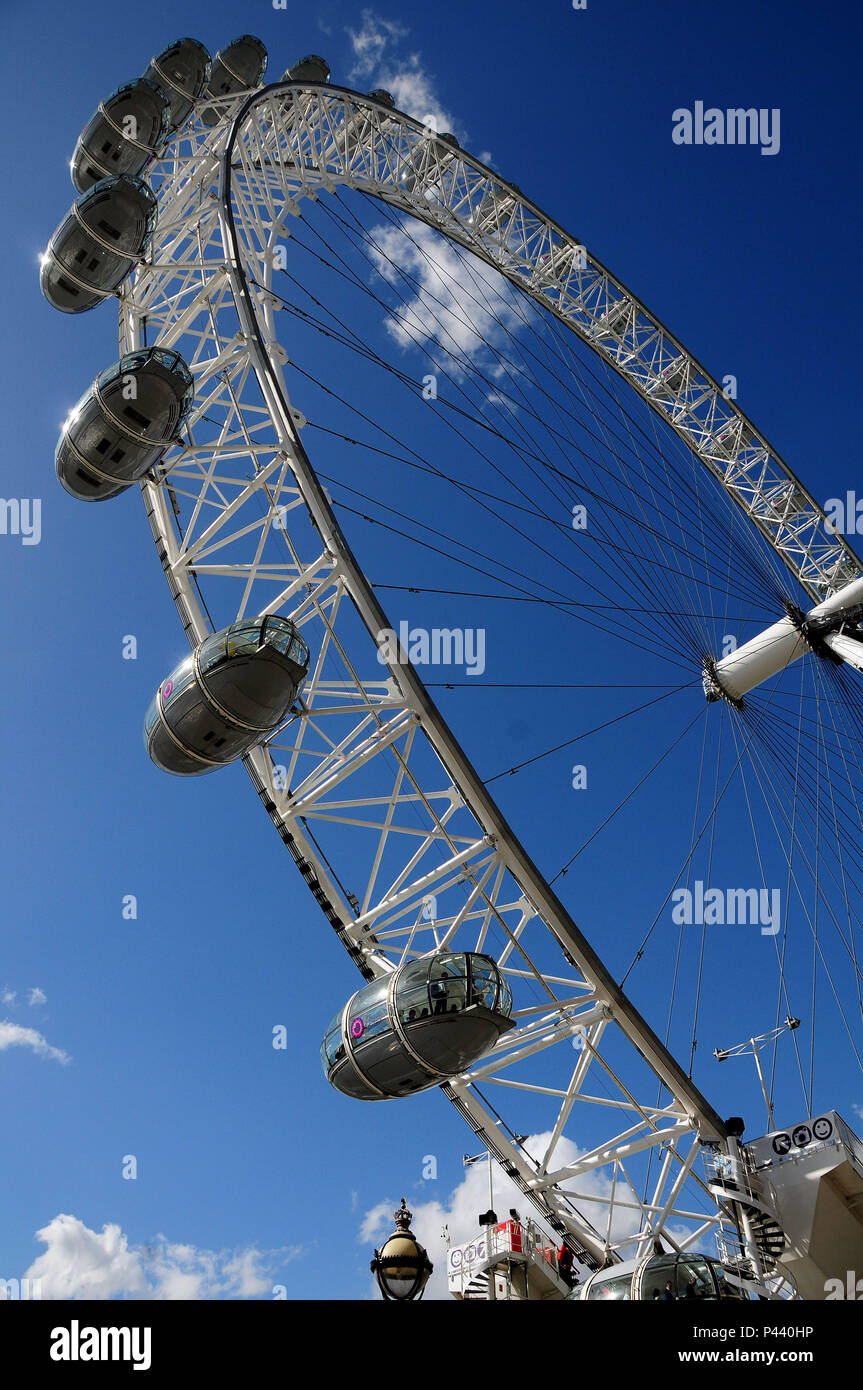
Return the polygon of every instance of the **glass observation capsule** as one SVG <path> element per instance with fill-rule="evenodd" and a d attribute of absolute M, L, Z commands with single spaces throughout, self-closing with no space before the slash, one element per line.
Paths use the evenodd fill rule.
<path fill-rule="evenodd" d="M 243 619 L 207 638 L 177 666 L 159 688 L 146 714 L 143 736 L 149 755 L 159 768 L 178 775 L 202 774 L 237 760 L 272 734 L 287 716 L 303 686 L 309 669 L 309 650 L 294 624 L 285 618 L 273 615 Z"/>
<path fill-rule="evenodd" d="M 313 83 L 325 83 L 329 81 L 331 70 L 326 60 L 318 55 L 312 54 L 303 57 L 285 71 L 282 81 L 292 80 Z"/>
<path fill-rule="evenodd" d="M 478 953 L 438 953 L 409 963 L 361 988 L 329 1023 L 321 1050 L 322 1066 L 329 1082 L 342 1093 L 365 1101 L 405 1096 L 437 1085 L 460 1073 L 489 1050 L 502 1034 L 514 1026 L 509 1017 L 513 1003 L 509 987 L 492 958 Z"/>
<path fill-rule="evenodd" d="M 116 496 L 151 470 L 179 434 L 191 408 L 195 391 L 192 373 L 178 353 L 153 346 L 128 353 L 100 375 L 67 418 L 56 449 L 56 477 L 67 491 L 81 500 L 96 501 Z"/>
<path fill-rule="evenodd" d="M 204 89 L 205 95 L 216 98 L 227 96 L 256 87 L 261 83 L 267 64 L 267 50 L 259 38 L 248 34 L 235 39 L 224 49 L 218 52 L 212 62 L 211 75 Z M 217 124 L 223 113 L 210 106 L 200 112 L 201 121 L 208 126 Z"/>
<path fill-rule="evenodd" d="M 103 301 L 116 289 L 142 255 L 157 221 L 157 200 L 151 189 L 140 179 L 121 173 L 102 180 L 79 197 L 54 233 L 42 258 L 40 281 L 43 294 L 55 308 L 68 313 L 83 312 Z"/>
<path fill-rule="evenodd" d="M 188 37 L 177 40 L 151 59 L 145 77 L 158 84 L 170 100 L 170 127 L 175 130 L 185 123 L 195 102 L 199 97 L 210 79 L 212 66 L 208 50 L 196 40 Z"/>
<path fill-rule="evenodd" d="M 169 99 L 161 87 L 145 76 L 120 87 L 99 106 L 79 136 L 71 163 L 72 181 L 78 191 L 82 193 L 107 176 L 122 173 L 137 175 L 143 170 L 148 161 L 160 151 L 169 132 L 171 111 Z"/>
<path fill-rule="evenodd" d="M 696 1300 L 705 1301 L 748 1300 L 747 1294 L 726 1276 L 726 1268 L 715 1258 L 688 1250 L 683 1252 L 656 1254 L 610 1266 L 593 1273 L 566 1296 L 571 1301 L 659 1301 Z M 728 1273 L 740 1273 L 729 1269 Z"/>
<path fill-rule="evenodd" d="M 368 94 L 370 98 L 390 109 L 395 109 L 395 99 L 389 91 L 381 88 L 371 90 Z"/>

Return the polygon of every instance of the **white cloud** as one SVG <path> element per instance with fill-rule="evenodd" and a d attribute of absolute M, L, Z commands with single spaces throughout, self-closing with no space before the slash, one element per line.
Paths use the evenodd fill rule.
<path fill-rule="evenodd" d="M 35 987 L 29 990 L 27 997 L 27 1003 L 31 1006 L 41 1005 L 47 1003 L 47 997 L 40 987 Z"/>
<path fill-rule="evenodd" d="M 66 1052 L 49 1044 L 42 1034 L 36 1030 L 7 1021 L 0 1021 L 0 1051 L 16 1046 L 29 1047 L 35 1054 L 56 1060 L 65 1065 L 71 1060 Z"/>
<path fill-rule="evenodd" d="M 379 81 L 384 88 L 390 91 L 395 100 L 396 107 L 439 133 L 452 132 L 456 123 L 454 118 L 441 104 L 434 89 L 434 80 L 421 68 L 419 54 L 412 54 L 409 58 L 393 68 L 383 69 Z"/>
<path fill-rule="evenodd" d="M 379 66 L 387 49 L 395 42 L 409 33 L 408 29 L 397 21 L 391 21 L 377 15 L 370 9 L 363 9 L 361 17 L 361 27 L 357 30 L 349 28 L 348 33 L 356 61 L 349 75 L 351 81 L 370 76 Z"/>
<path fill-rule="evenodd" d="M 90 1230 L 74 1216 L 59 1214 L 45 1227 L 36 1232 L 36 1238 L 47 1246 L 46 1252 L 37 1258 L 27 1272 L 27 1278 L 41 1278 L 43 1297 L 53 1299 L 91 1298 L 106 1299 L 120 1295 L 141 1297 L 146 1293 L 147 1284 L 139 1256 L 128 1248 L 128 1241 L 117 1225 L 105 1225 L 101 1235 Z"/>
<path fill-rule="evenodd" d="M 399 42 L 408 37 L 409 29 L 398 21 L 387 19 L 368 8 L 363 10 L 359 29 L 347 28 L 355 60 L 349 75 L 350 82 L 373 81 L 374 87 L 383 87 L 391 92 L 398 108 L 441 133 L 454 130 L 454 119 L 438 100 L 433 77 L 423 69 L 420 52 L 398 55 Z"/>
<path fill-rule="evenodd" d="M 377 269 L 388 282 L 397 287 L 401 296 L 412 295 L 386 319 L 387 331 L 403 348 L 430 339 L 450 358 L 446 368 L 464 371 L 464 359 L 486 359 L 486 370 L 499 377 L 513 373 L 513 366 L 496 362 L 489 346 L 505 346 L 509 330 L 519 322 L 514 290 L 496 270 L 441 237 L 425 224 L 406 221 L 403 227 L 386 224 L 371 229 L 370 237 L 379 249 L 370 253 Z M 414 281 L 419 286 L 411 295 Z"/>
<path fill-rule="evenodd" d="M 148 1247 L 132 1247 L 119 1226 L 110 1222 L 98 1233 L 70 1214 L 59 1214 L 35 1235 L 47 1248 L 28 1269 L 26 1277 L 42 1279 L 42 1298 L 55 1300 L 136 1298 L 160 1300 L 207 1300 L 246 1299 L 272 1295 L 275 1268 L 300 1255 L 300 1246 L 265 1252 L 252 1247 L 242 1250 L 212 1251 L 170 1242 L 162 1234 Z"/>
<path fill-rule="evenodd" d="M 6 1005 L 14 1005 L 16 1001 L 16 991 L 13 991 L 7 988 L 4 988 L 0 1001 L 1 1002 Z"/>

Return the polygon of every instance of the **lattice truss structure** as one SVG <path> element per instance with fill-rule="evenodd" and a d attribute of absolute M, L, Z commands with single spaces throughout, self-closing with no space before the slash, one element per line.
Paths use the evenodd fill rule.
<path fill-rule="evenodd" d="M 577 243 L 483 166 L 407 117 L 343 89 L 286 84 L 222 101 L 223 120 L 213 129 L 192 120 L 148 173 L 160 205 L 152 253 L 120 291 L 120 351 L 158 342 L 181 352 L 196 377 L 196 403 L 184 437 L 141 488 L 157 548 L 189 644 L 247 613 L 283 613 L 301 626 L 312 653 L 311 673 L 298 707 L 276 737 L 245 760 L 253 784 L 331 927 L 368 980 L 409 958 L 442 949 L 483 951 L 495 957 L 514 990 L 516 1027 L 467 1074 L 441 1087 L 511 1177 L 591 1267 L 659 1248 L 702 1247 L 724 1214 L 696 1168 L 701 1143 L 728 1146 L 722 1122 L 616 985 L 503 819 L 410 665 L 382 664 L 375 638 L 389 624 L 345 540 L 301 443 L 303 416 L 290 403 L 282 371 L 291 348 L 277 337 L 279 299 L 270 292 L 274 259 L 303 203 L 343 186 L 362 189 L 421 219 L 480 256 L 576 331 L 625 377 L 704 461 L 815 599 L 857 576 L 857 563 L 804 490 L 737 409 L 670 335 Z M 340 1001 L 325 1000 L 321 1024 Z"/>

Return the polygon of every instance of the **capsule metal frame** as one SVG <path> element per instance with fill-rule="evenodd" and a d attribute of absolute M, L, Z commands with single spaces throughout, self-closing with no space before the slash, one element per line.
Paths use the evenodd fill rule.
<path fill-rule="evenodd" d="M 317 54 L 309 54 L 302 57 L 296 62 L 286 69 L 282 81 L 296 81 L 316 83 L 328 83 L 332 72 L 326 60 Z M 304 71 L 307 67 L 311 71 Z"/>
<path fill-rule="evenodd" d="M 212 60 L 210 76 L 202 92 L 202 97 L 217 101 L 226 99 L 240 92 L 255 88 L 260 85 L 266 72 L 268 61 L 268 53 L 265 45 L 256 35 L 244 34 L 232 40 L 225 48 L 218 51 Z M 260 52 L 259 68 L 254 81 L 250 81 L 235 70 L 225 56 L 245 42 L 256 47 Z M 220 118 L 219 110 L 205 105 L 198 114 L 203 125 L 210 126 L 216 124 Z M 213 83 L 217 78 L 219 66 L 226 72 L 236 85 L 229 83 L 225 91 L 213 91 Z"/>
<path fill-rule="evenodd" d="M 170 128 L 175 131 L 184 124 L 196 102 L 205 90 L 212 72 L 212 59 L 206 47 L 195 39 L 187 37 L 176 41 L 151 58 L 145 76 L 156 74 L 153 78 L 167 93 L 171 105 Z M 185 45 L 204 56 L 204 62 L 200 79 L 193 90 L 182 89 L 163 66 L 169 60 L 169 56 L 183 50 Z M 179 100 L 174 97 L 173 93 L 177 93 Z"/>
<path fill-rule="evenodd" d="M 57 445 L 55 457 L 58 481 L 70 495 L 84 501 L 104 501 L 118 495 L 141 480 L 159 461 L 166 449 L 176 442 L 194 403 L 195 385 L 192 373 L 178 352 L 157 346 L 134 349 L 99 374 L 68 417 Z M 180 409 L 171 433 L 163 437 L 156 437 L 134 430 L 128 422 L 119 418 L 105 398 L 106 390 L 116 379 L 143 373 L 152 361 L 186 386 L 183 395 L 174 395 Z M 112 473 L 106 470 L 103 457 L 96 461 L 78 447 L 71 431 L 90 402 L 95 402 L 98 413 L 108 426 L 124 438 L 146 450 L 147 458 L 138 462 L 131 472 Z M 82 490 L 76 490 L 67 479 L 61 466 L 62 450 L 67 450 L 86 471 L 105 482 L 115 485 L 112 490 L 89 496 Z"/>
<path fill-rule="evenodd" d="M 327 1026 L 321 1048 L 321 1062 L 328 1081 L 345 1096 L 369 1101 L 399 1098 L 428 1089 L 458 1075 L 492 1047 L 502 1034 L 515 1026 L 509 1016 L 512 1005 L 511 989 L 492 958 L 478 952 L 444 952 L 402 963 L 389 977 L 379 977 L 354 993 Z"/>
<path fill-rule="evenodd" d="M 158 214 L 158 202 L 151 188 L 140 177 L 120 172 L 101 180 L 79 195 L 52 235 L 42 259 L 40 277 L 42 291 L 48 301 L 61 312 L 73 313 L 84 312 L 95 307 L 114 293 L 133 268 L 142 258 L 155 228 Z M 88 208 L 120 185 L 126 185 L 142 198 L 147 210 L 142 234 L 134 244 L 126 246 L 118 242 L 109 242 L 93 228 L 83 215 Z M 72 223 L 77 223 L 79 241 L 83 242 L 74 262 L 76 266 L 83 262 L 80 253 L 99 248 L 115 261 L 106 285 L 83 279 L 59 254 L 59 249 L 74 239 Z M 64 279 L 84 294 L 86 302 L 67 306 L 60 303 L 47 292 L 47 287 L 54 278 L 58 289 L 62 288 L 60 281 Z M 97 256 L 93 269 L 106 269 L 106 262 Z"/>
<path fill-rule="evenodd" d="M 160 85 L 145 75 L 119 87 L 100 103 L 78 138 L 71 163 L 71 172 L 73 184 L 79 192 L 85 192 L 104 178 L 120 174 L 138 176 L 149 161 L 163 149 L 170 131 L 171 100 Z M 158 98 L 162 108 L 160 126 L 155 143 L 151 145 L 128 135 L 113 118 L 107 105 L 144 83 Z M 89 130 L 91 140 L 98 129 L 97 121 L 100 117 L 118 137 L 117 144 L 121 150 L 125 147 L 138 151 L 141 159 L 125 168 L 109 168 L 101 156 L 102 152 L 94 153 L 84 140 Z M 100 177 L 85 183 L 81 181 L 81 167 L 85 162 L 99 171 Z"/>
<path fill-rule="evenodd" d="M 195 775 L 227 766 L 243 757 L 277 730 L 302 692 L 308 673 L 310 656 L 308 646 L 296 625 L 280 615 L 268 614 L 255 618 L 244 618 L 211 634 L 195 647 L 160 685 L 148 709 L 144 724 L 144 740 L 150 757 L 161 769 L 182 776 Z M 210 687 L 209 678 L 217 671 L 224 671 L 235 658 L 247 661 L 265 649 L 285 680 L 286 694 L 277 713 L 263 723 L 244 718 L 235 710 L 229 709 Z M 197 706 L 205 706 L 227 731 L 246 736 L 233 745 L 226 757 L 214 758 L 185 742 L 176 731 L 176 723 L 167 716 L 165 704 L 175 692 L 178 681 L 182 676 L 181 694 L 189 689 L 189 675 L 198 695 Z M 154 755 L 153 734 L 157 724 L 186 761 L 198 765 L 187 768 L 171 767 Z M 204 671 L 201 664 L 201 651 L 217 639 L 225 644 L 225 659 Z M 231 634 L 241 635 L 257 625 L 259 629 L 259 644 L 251 654 L 244 644 L 239 644 L 235 653 L 228 652 Z M 298 655 L 292 655 L 295 643 L 300 647 Z"/>

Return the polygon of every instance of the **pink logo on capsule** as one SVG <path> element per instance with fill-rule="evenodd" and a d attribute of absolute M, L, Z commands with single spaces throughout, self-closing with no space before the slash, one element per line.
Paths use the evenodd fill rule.
<path fill-rule="evenodd" d="M 171 680 L 167 680 L 164 685 L 162 691 L 163 698 L 167 699 L 171 694 L 173 690 L 173 684 Z"/>
<path fill-rule="evenodd" d="M 364 1024 L 362 1018 L 356 1018 L 351 1025 L 351 1034 L 354 1039 L 359 1039 L 362 1035 L 364 1031 Z"/>

